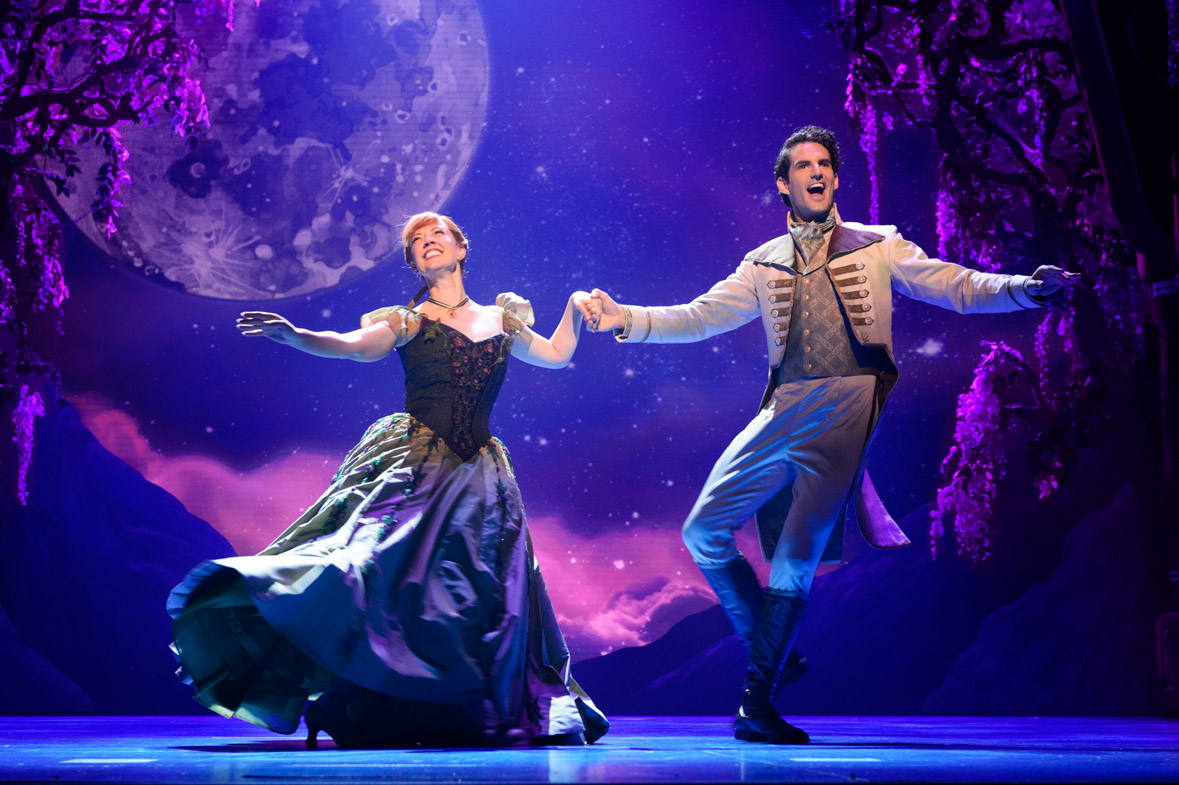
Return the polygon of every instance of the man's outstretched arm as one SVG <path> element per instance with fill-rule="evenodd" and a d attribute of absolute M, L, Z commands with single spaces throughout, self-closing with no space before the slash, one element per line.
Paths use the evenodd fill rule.
<path fill-rule="evenodd" d="M 736 328 L 760 316 L 760 307 L 749 263 L 744 263 L 732 275 L 716 284 L 706 293 L 685 304 L 669 306 L 639 306 L 618 304 L 608 293 L 600 289 L 593 289 L 591 296 L 601 314 L 597 330 L 611 330 L 620 342 L 684 343 L 699 341 Z"/>
<path fill-rule="evenodd" d="M 887 250 L 893 288 L 909 297 L 963 313 L 994 313 L 1041 307 L 1047 304 L 1047 298 L 1078 277 L 1078 273 L 1071 273 L 1054 266 L 1041 266 L 1031 276 L 988 273 L 951 263 L 929 258 L 919 247 L 899 235 L 894 235 Z"/>

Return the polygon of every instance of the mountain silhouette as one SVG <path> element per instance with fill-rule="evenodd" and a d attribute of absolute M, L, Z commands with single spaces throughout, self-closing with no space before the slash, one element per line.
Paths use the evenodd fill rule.
<path fill-rule="evenodd" d="M 1019 517 L 1001 508 L 995 515 L 1021 521 L 991 559 L 975 566 L 950 554 L 933 561 L 926 546 L 929 508 L 918 509 L 900 523 L 915 545 L 894 551 L 863 550 L 839 569 L 816 579 L 796 646 L 810 666 L 800 681 L 780 687 L 774 702 L 785 715 L 1071 715 L 1139 715 L 1151 713 L 1153 641 L 1146 632 L 1157 609 L 1142 571 L 1137 501 L 1131 487 L 1108 490 L 1111 497 L 1037 506 L 1020 499 L 1020 508 L 1034 511 Z M 623 649 L 579 663 L 573 672 L 606 715 L 732 715 L 739 704 L 745 660 L 742 648 L 718 605 L 683 619 L 664 636 L 646 646 Z M 1086 510 L 1083 501 L 1104 505 Z"/>
<path fill-rule="evenodd" d="M 171 650 L 171 621 L 163 607 L 169 591 L 200 560 L 234 555 L 230 544 L 206 522 L 188 513 L 179 501 L 101 446 L 80 420 L 76 410 L 45 389 L 46 415 L 36 420 L 27 506 L 20 505 L 11 492 L 0 493 L 0 665 L 6 676 L 0 695 L 0 714 L 177 714 L 206 712 L 191 699 L 191 690 L 177 679 Z M 8 460 L 16 452 L 6 445 L 2 455 L 6 474 L 15 463 Z"/>

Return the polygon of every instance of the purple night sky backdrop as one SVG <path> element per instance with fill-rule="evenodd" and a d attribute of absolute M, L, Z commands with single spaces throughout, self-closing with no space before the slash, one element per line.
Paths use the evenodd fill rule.
<path fill-rule="evenodd" d="M 847 59 L 838 39 L 823 23 L 838 14 L 838 3 L 649 0 L 629 6 L 567 0 L 480 4 L 489 64 L 485 123 L 465 173 L 439 210 L 455 217 L 472 242 L 467 290 L 480 303 L 510 289 L 532 300 L 540 332 L 551 332 L 571 291 L 599 286 L 626 303 L 667 304 L 687 301 L 733 271 L 745 252 L 784 231 L 786 212 L 774 189 L 771 164 L 788 131 L 809 122 L 833 127 L 843 144 L 839 209 L 846 219 L 867 221 L 868 169 L 843 108 Z M 73 230 L 66 271 L 71 291 L 60 335 L 44 354 L 60 367 L 66 393 L 103 444 L 220 530 L 242 554 L 262 548 L 314 499 L 371 420 L 402 406 L 402 373 L 394 357 L 373 365 L 329 361 L 238 336 L 232 323 L 239 310 L 276 310 L 301 327 L 347 330 L 369 309 L 408 301 L 417 287 L 396 252 L 373 270 L 332 288 L 285 300 L 222 300 L 182 293 L 129 273 Z M 676 620 L 713 602 L 679 539 L 679 528 L 715 458 L 754 413 L 766 374 L 765 346 L 756 323 L 702 344 L 622 347 L 606 336 L 585 335 L 570 369 L 551 371 L 513 363 L 491 426 L 512 452 L 546 581 L 577 658 L 656 639 Z M 1030 355 L 1037 314 L 964 317 L 898 297 L 894 329 L 901 379 L 881 426 L 869 470 L 896 519 L 932 501 L 953 430 L 956 395 L 967 387 L 984 339 L 1001 339 Z M 937 246 L 934 213 L 937 153 L 923 132 L 899 130 L 883 138 L 880 152 L 881 218 L 932 253 Z M 277 1 L 237 14 L 279 14 Z M 745 551 L 756 555 L 751 532 L 744 533 Z"/>

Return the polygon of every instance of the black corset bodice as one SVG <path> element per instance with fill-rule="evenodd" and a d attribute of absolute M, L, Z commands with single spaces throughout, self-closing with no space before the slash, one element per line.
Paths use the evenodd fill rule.
<path fill-rule="evenodd" d="M 405 370 L 405 411 L 431 429 L 465 462 L 492 438 L 488 426 L 488 418 L 506 374 L 512 339 L 503 333 L 478 342 L 472 341 L 459 331 L 423 316 L 420 330 L 411 340 L 397 348 Z"/>

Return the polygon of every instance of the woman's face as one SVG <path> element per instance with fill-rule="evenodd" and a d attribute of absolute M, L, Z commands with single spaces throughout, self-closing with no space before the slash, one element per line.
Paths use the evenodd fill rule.
<path fill-rule="evenodd" d="M 459 268 L 459 261 L 465 257 L 465 249 L 461 248 L 453 234 L 443 221 L 436 220 L 420 227 L 411 234 L 410 245 L 415 265 L 418 271 L 423 277 L 434 278 L 442 274 Z"/>

